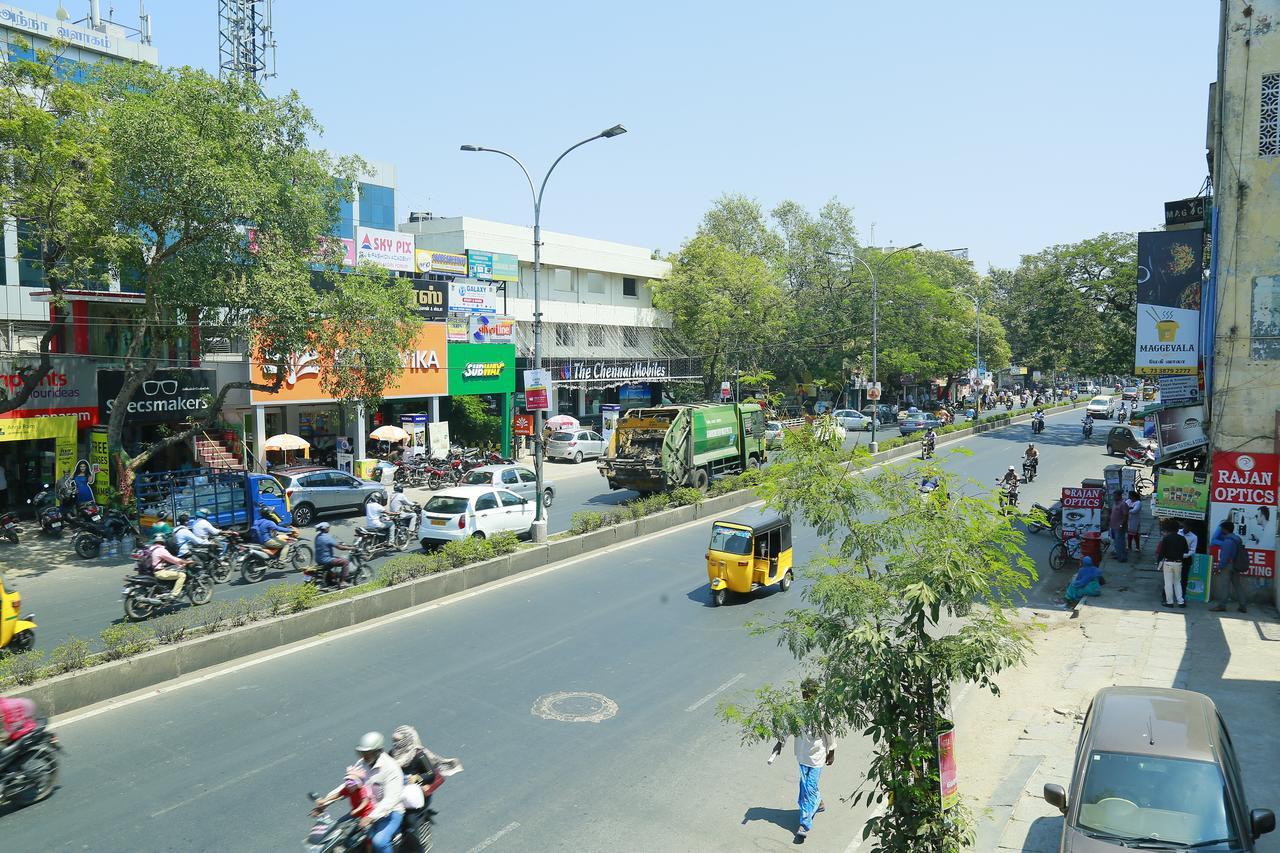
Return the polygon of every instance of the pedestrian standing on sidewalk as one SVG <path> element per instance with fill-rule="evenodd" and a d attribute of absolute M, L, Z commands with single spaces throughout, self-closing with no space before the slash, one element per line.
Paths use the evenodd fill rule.
<path fill-rule="evenodd" d="M 1142 550 L 1141 544 L 1141 525 L 1142 501 L 1136 491 L 1129 491 L 1128 509 L 1127 548 L 1131 550 L 1136 554 L 1141 554 Z"/>
<path fill-rule="evenodd" d="M 825 810 L 819 790 L 819 780 L 823 766 L 833 765 L 835 758 L 836 739 L 828 732 L 804 729 L 795 738 L 795 751 L 800 770 L 798 804 L 800 813 L 797 840 L 802 841 L 811 831 L 814 817 L 817 813 Z M 802 698 L 810 702 L 817 694 L 817 682 L 812 679 L 805 679 L 801 685 Z M 780 754 L 785 740 L 779 740 L 772 751 L 774 757 Z"/>
<path fill-rule="evenodd" d="M 1198 536 L 1192 528 L 1192 523 L 1184 521 L 1181 526 L 1179 532 L 1188 543 L 1188 551 L 1182 562 L 1181 586 L 1184 600 L 1185 602 L 1189 575 L 1194 557 L 1198 549 Z"/>
<path fill-rule="evenodd" d="M 1164 534 L 1156 548 L 1157 563 L 1163 574 L 1164 588 L 1164 606 L 1186 608 L 1180 579 L 1184 558 L 1188 550 L 1187 540 L 1178 533 L 1178 523 L 1171 519 L 1164 519 L 1161 523 L 1161 529 Z"/>
<path fill-rule="evenodd" d="M 1115 553 L 1117 562 L 1127 562 L 1126 538 L 1129 515 L 1129 508 L 1126 502 L 1122 491 L 1116 490 L 1113 496 L 1113 502 L 1110 513 L 1109 527 L 1112 547 Z"/>
<path fill-rule="evenodd" d="M 1218 549 L 1217 556 L 1213 571 L 1215 577 L 1226 570 L 1229 582 L 1227 596 L 1219 603 L 1209 608 L 1213 611 L 1220 612 L 1225 611 L 1227 605 L 1234 599 L 1237 603 L 1239 612 L 1243 613 L 1247 612 L 1244 577 L 1248 571 L 1248 554 L 1240 537 L 1235 532 L 1235 524 L 1229 520 L 1221 523 L 1211 540 L 1210 545 Z"/>

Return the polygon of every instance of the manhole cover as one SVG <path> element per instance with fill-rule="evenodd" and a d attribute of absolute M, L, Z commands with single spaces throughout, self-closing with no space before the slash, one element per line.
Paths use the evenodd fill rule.
<path fill-rule="evenodd" d="M 587 692 L 558 692 L 542 696 L 533 705 L 531 713 L 545 719 L 568 722 L 584 722 L 597 723 L 615 716 L 618 711 L 618 705 L 602 694 Z"/>

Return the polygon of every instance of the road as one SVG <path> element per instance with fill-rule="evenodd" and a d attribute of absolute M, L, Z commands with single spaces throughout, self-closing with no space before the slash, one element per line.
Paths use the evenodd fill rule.
<path fill-rule="evenodd" d="M 743 623 L 778 616 L 797 603 L 807 583 L 710 608 L 702 561 L 708 524 L 704 519 L 370 624 L 241 662 L 144 695 L 55 721 L 66 749 L 60 789 L 42 805 L 3 816 L 5 844 L 16 850 L 296 850 L 309 825 L 303 793 L 336 784 L 362 732 L 415 723 L 435 752 L 461 757 L 467 771 L 449 780 L 437 797 L 437 849 L 450 851 L 783 850 L 793 843 L 797 773 L 789 748 L 774 766 L 765 766 L 768 746 L 741 747 L 735 730 L 717 720 L 717 704 L 726 699 L 746 700 L 759 684 L 795 679 L 796 665 L 768 638 L 749 636 Z M 844 851 L 859 833 L 868 813 L 838 801 L 854 790 L 866 762 L 866 746 L 854 740 L 839 747 L 837 763 L 822 776 L 828 805 L 807 845 L 813 851 Z M 1082 447 L 1074 417 L 1053 416 L 1036 443 L 1043 448 L 1042 476 L 1026 488 L 1025 500 L 1047 501 L 1060 486 L 1101 473 L 1099 439 Z M 985 484 L 1018 456 L 1030 429 L 1020 426 L 962 440 L 973 455 L 941 454 L 946 465 Z M 810 530 L 794 531 L 797 563 L 816 555 L 818 543 Z M 1047 574 L 1031 595 L 1042 604 L 1066 580 Z M 1029 551 L 1043 566 L 1050 541 L 1043 535 L 1029 537 Z M 599 723 L 554 718 L 612 711 Z M 550 706 L 549 719 L 536 713 L 540 700 Z"/>
<path fill-rule="evenodd" d="M 95 648 L 100 646 L 99 631 L 111 624 L 122 622 L 121 579 L 131 571 L 129 559 L 85 561 L 73 556 L 68 535 L 56 540 L 36 533 L 33 524 L 28 523 L 17 546 L 0 542 L 0 562 L 8 583 L 22 591 L 24 612 L 34 612 L 37 625 L 37 647 L 48 650 L 75 636 L 90 642 Z M 548 517 L 550 534 L 568 530 L 574 512 L 604 510 L 637 495 L 629 490 L 610 491 L 593 462 L 573 463 L 547 462 L 544 475 L 555 484 L 556 498 Z M 294 572 L 271 575 L 257 584 L 246 584 L 236 575 L 229 583 L 215 587 L 215 599 L 229 599 L 262 594 L 269 585 L 300 582 Z M 363 525 L 363 516 L 327 517 L 339 542 L 353 540 L 352 528 Z M 866 444 L 870 433 L 848 433 L 846 445 Z M 409 489 L 410 498 L 422 503 L 433 493 L 423 489 Z M 895 426 L 883 432 L 885 438 L 899 435 Z M 1026 425 L 1013 428 L 1013 432 L 1030 432 Z M 315 535 L 308 531 L 303 537 L 310 540 Z"/>

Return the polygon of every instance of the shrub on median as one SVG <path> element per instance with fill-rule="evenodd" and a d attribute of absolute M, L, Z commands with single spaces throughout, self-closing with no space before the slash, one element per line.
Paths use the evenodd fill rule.
<path fill-rule="evenodd" d="M 23 653 L 9 653 L 0 659 L 0 683 L 9 683 L 14 685 L 23 686 L 33 684 L 44 674 L 45 666 L 45 653 L 37 648 Z"/>
<path fill-rule="evenodd" d="M 50 656 L 51 660 L 51 669 L 56 673 L 72 672 L 87 667 L 93 655 L 90 645 L 86 641 L 73 637 L 54 648 Z"/>
<path fill-rule="evenodd" d="M 103 655 L 108 660 L 118 660 L 134 656 L 150 649 L 155 643 L 155 633 L 150 627 L 128 623 L 109 625 L 101 631 L 99 636 L 103 646 Z"/>

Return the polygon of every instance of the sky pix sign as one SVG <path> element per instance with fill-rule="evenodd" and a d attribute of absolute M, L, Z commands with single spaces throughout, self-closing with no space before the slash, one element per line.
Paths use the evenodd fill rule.
<path fill-rule="evenodd" d="M 391 271 L 414 272 L 414 239 L 413 235 L 361 226 L 356 231 L 356 251 L 358 260 L 371 262 Z"/>

